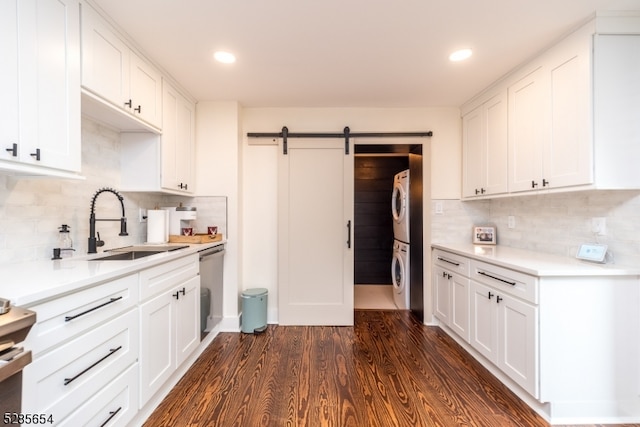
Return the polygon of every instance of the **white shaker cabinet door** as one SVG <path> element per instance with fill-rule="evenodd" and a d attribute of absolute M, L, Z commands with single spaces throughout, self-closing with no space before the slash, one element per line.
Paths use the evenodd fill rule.
<path fill-rule="evenodd" d="M 159 128 L 162 128 L 162 76 L 156 69 L 132 51 L 130 51 L 130 99 L 126 101 L 132 103 L 131 108 L 133 115 Z"/>
<path fill-rule="evenodd" d="M 197 348 L 200 343 L 200 276 L 196 276 L 184 283 L 178 290 L 179 294 L 176 322 L 176 366 L 180 366 L 185 359 Z"/>
<path fill-rule="evenodd" d="M 140 407 L 144 406 L 149 399 L 157 392 L 175 370 L 175 329 L 176 305 L 171 294 L 166 292 L 141 305 L 140 310 L 141 341 L 140 352 Z"/>
<path fill-rule="evenodd" d="M 502 299 L 496 305 L 498 312 L 498 352 L 497 363 L 498 367 L 523 388 L 536 398 L 539 394 L 538 379 L 538 310 L 535 306 L 503 294 L 498 294 L 496 298 Z"/>
<path fill-rule="evenodd" d="M 0 106 L 0 159 L 13 159 L 13 144 L 16 144 L 16 157 L 19 142 L 18 89 L 18 50 L 17 15 L 17 0 L 3 0 L 0 4 L 0 58 L 0 93 L 4 99 Z"/>
<path fill-rule="evenodd" d="M 26 0 L 19 2 L 20 78 L 20 87 L 21 142 L 23 146 L 22 161 L 34 165 L 79 172 L 81 167 L 80 132 L 80 29 L 79 0 Z"/>
<path fill-rule="evenodd" d="M 493 363 L 497 362 L 497 348 L 498 344 L 497 327 L 497 313 L 495 305 L 496 291 L 493 289 L 476 282 L 471 282 L 471 320 L 470 343 L 477 351 Z"/>
<path fill-rule="evenodd" d="M 89 5 L 83 5 L 82 12 L 82 85 L 87 89 L 120 108 L 125 108 L 124 104 L 129 96 L 129 47 L 119 37 Z"/>
<path fill-rule="evenodd" d="M 509 181 L 509 192 L 535 191 L 543 188 L 543 146 L 548 142 L 548 115 L 547 99 L 548 81 L 543 68 L 538 68 L 508 88 L 508 111 Z"/>

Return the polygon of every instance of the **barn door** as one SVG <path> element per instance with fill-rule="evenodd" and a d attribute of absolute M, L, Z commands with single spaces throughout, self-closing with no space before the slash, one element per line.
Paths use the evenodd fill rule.
<path fill-rule="evenodd" d="M 345 139 L 335 138 L 288 139 L 285 150 L 280 141 L 278 198 L 279 210 L 278 274 L 279 278 L 278 297 L 279 324 L 284 325 L 353 325 L 354 308 L 353 290 L 353 149 L 345 150 Z"/>

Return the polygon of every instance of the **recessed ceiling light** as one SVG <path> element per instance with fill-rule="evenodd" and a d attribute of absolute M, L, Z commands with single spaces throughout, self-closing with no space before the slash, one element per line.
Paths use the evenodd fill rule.
<path fill-rule="evenodd" d="M 455 62 L 464 60 L 469 58 L 472 54 L 472 50 L 470 49 L 463 49 L 455 51 L 449 57 L 450 60 Z"/>
<path fill-rule="evenodd" d="M 217 61 L 222 63 L 229 64 L 234 63 L 236 60 L 236 56 L 231 53 L 224 51 L 218 51 L 214 53 L 214 57 Z"/>

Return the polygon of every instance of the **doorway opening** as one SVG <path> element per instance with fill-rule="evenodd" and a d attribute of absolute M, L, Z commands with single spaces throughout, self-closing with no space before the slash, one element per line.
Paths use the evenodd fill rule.
<path fill-rule="evenodd" d="M 395 144 L 362 144 L 356 143 L 354 163 L 354 286 L 355 309 L 397 309 L 394 299 L 392 281 L 392 264 L 394 245 L 393 220 L 391 210 L 391 205 L 394 177 L 398 173 L 408 169 L 410 173 L 409 204 L 410 233 L 409 274 L 410 309 L 417 317 L 422 318 L 424 312 L 422 275 L 423 231 L 423 182 L 422 144 L 408 144 L 399 142 Z"/>

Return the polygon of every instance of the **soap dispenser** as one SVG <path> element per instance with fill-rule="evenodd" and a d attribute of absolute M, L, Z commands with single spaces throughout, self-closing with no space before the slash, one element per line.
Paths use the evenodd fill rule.
<path fill-rule="evenodd" d="M 62 224 L 59 228 L 59 233 L 58 246 L 60 249 L 60 256 L 63 258 L 67 258 L 72 256 L 74 251 L 73 247 L 73 243 L 70 234 L 70 228 L 67 224 Z"/>

